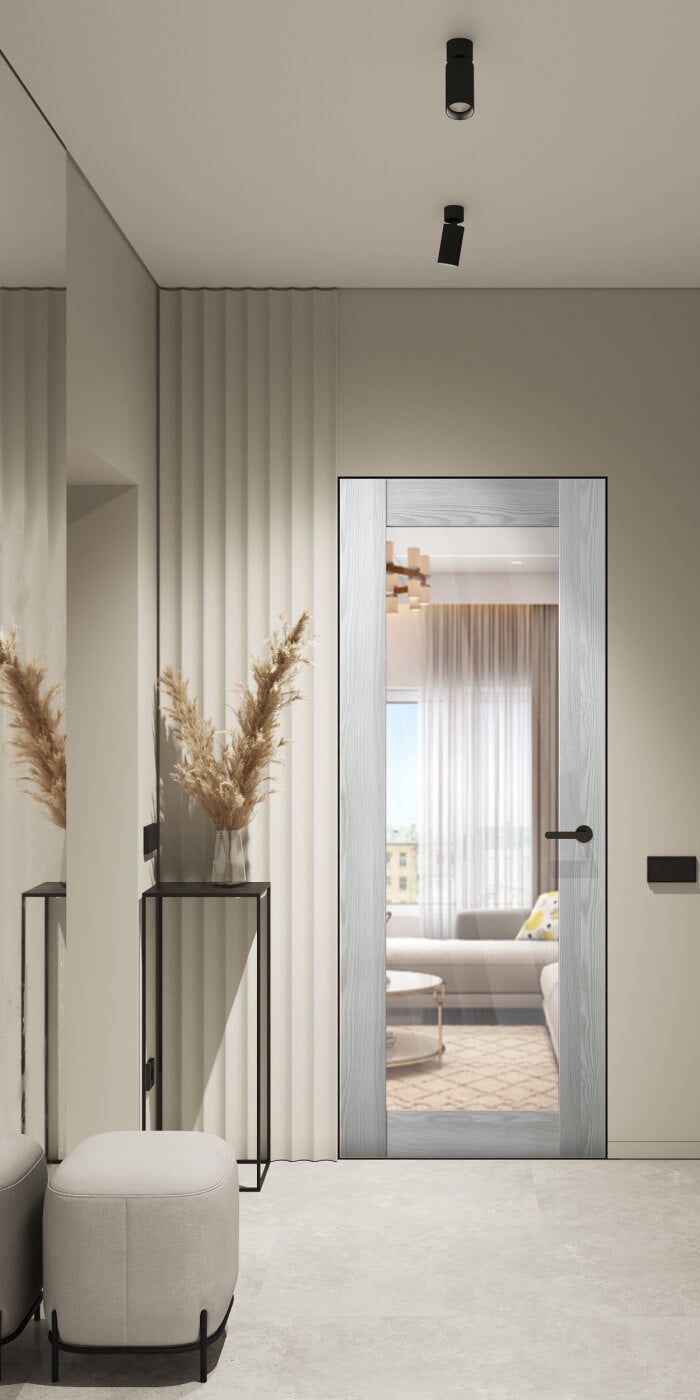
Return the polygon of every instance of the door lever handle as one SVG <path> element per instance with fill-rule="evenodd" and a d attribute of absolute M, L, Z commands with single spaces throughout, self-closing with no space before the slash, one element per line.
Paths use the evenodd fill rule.
<path fill-rule="evenodd" d="M 545 839 L 552 840 L 572 839 L 582 843 L 589 843 L 593 838 L 593 832 L 589 825 L 579 825 L 575 831 L 549 831 L 545 832 Z"/>

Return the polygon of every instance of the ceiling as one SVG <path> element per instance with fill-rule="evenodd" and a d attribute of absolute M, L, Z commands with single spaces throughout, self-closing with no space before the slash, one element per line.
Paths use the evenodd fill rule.
<path fill-rule="evenodd" d="M 81 167 L 160 283 L 166 285 L 333 285 L 351 287 L 700 286 L 700 105 L 697 99 L 700 11 L 698 0 L 676 0 L 662 8 L 643 0 L 292 0 L 190 0 L 0 0 L 0 47 L 7 53 Z M 453 122 L 443 115 L 444 49 L 447 38 L 461 34 L 474 38 L 477 112 L 469 122 Z M 460 269 L 436 265 L 443 204 L 465 203 L 466 229 Z"/>
<path fill-rule="evenodd" d="M 387 538 L 393 540 L 396 562 L 405 562 L 409 546 L 418 546 L 422 553 L 430 556 L 430 574 L 483 574 L 487 573 L 554 574 L 558 573 L 558 532 L 557 528 L 537 527 L 510 528 L 500 527 L 449 527 L 401 528 L 388 529 Z"/>

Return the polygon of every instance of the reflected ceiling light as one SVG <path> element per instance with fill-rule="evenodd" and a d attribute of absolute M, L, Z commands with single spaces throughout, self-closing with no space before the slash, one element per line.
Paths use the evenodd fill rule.
<path fill-rule="evenodd" d="M 517 566 L 522 565 L 522 559 L 512 559 L 511 562 L 512 565 Z"/>
<path fill-rule="evenodd" d="M 395 558 L 393 541 L 386 541 L 386 597 L 387 613 L 398 613 L 400 601 L 402 610 L 421 608 L 431 601 L 430 575 L 430 556 L 421 553 L 419 547 L 408 547 L 406 564 L 402 565 Z"/>
<path fill-rule="evenodd" d="M 456 120 L 464 120 L 473 115 L 474 109 L 474 87 L 473 44 L 471 40 L 466 38 L 455 38 L 447 41 L 446 54 L 445 85 L 446 90 L 445 107 L 447 115 Z"/>
<path fill-rule="evenodd" d="M 460 205 L 446 205 L 444 209 L 444 220 L 438 258 L 439 263 L 455 266 L 459 266 L 463 235 L 464 207 Z"/>

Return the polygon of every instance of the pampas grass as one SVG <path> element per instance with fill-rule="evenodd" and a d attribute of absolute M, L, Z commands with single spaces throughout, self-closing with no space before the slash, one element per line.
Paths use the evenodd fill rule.
<path fill-rule="evenodd" d="M 14 752 L 14 762 L 25 770 L 19 780 L 32 798 L 44 806 L 52 821 L 63 830 L 66 825 L 66 737 L 61 728 L 63 710 L 58 703 L 60 686 L 44 689 L 46 670 L 35 662 L 24 663 L 19 654 L 19 637 L 14 627 L 8 635 L 0 631 L 0 700 L 10 713 L 9 727 L 13 735 L 9 741 Z"/>
<path fill-rule="evenodd" d="M 310 663 L 304 651 L 311 641 L 309 612 L 304 611 L 293 627 L 283 619 L 280 631 L 274 631 L 266 644 L 266 655 L 252 661 L 252 685 L 239 685 L 239 698 L 232 725 L 218 734 L 211 722 L 200 715 L 196 700 L 190 698 L 188 683 L 174 668 L 166 668 L 161 677 L 161 686 L 170 703 L 163 707 L 184 757 L 173 771 L 173 779 L 204 809 L 217 830 L 240 830 L 248 825 L 257 807 L 269 793 L 272 779 L 270 768 L 281 761 L 280 752 L 286 741 L 277 734 L 281 712 L 302 696 L 294 684 L 302 667 Z"/>

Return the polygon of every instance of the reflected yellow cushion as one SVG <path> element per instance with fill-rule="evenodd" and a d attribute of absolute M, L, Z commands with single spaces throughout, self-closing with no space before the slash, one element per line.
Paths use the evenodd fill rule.
<path fill-rule="evenodd" d="M 516 940 L 559 941 L 559 894 L 557 890 L 543 893 L 539 896 L 530 914 L 516 935 Z"/>

